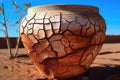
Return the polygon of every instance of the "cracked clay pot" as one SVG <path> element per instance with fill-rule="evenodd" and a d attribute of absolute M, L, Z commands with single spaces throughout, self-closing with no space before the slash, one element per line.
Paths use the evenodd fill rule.
<path fill-rule="evenodd" d="M 30 8 L 29 7 L 27 16 L 23 19 L 20 30 L 22 41 L 24 45 L 24 46 L 28 53 L 31 59 L 37 67 L 39 71 L 41 78 L 47 78 L 48 80 L 59 79 L 65 79 L 77 76 L 82 74 L 88 69 L 90 65 L 98 54 L 102 46 L 105 39 L 105 35 L 106 27 L 104 19 L 100 16 L 98 8 L 90 6 L 74 5 L 52 5 L 50 6 L 39 6 Z"/>

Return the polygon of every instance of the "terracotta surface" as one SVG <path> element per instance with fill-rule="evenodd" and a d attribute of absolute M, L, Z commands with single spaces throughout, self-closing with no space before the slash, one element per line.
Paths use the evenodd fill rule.
<path fill-rule="evenodd" d="M 63 79 L 77 76 L 78 75 L 83 74 L 89 67 L 97 55 L 101 48 L 105 38 L 105 31 L 106 29 L 104 20 L 99 14 L 98 9 L 94 7 L 85 6 L 81 6 L 75 5 L 77 6 L 69 5 L 66 6 L 64 5 L 59 6 L 37 7 L 30 8 L 28 14 L 23 20 L 22 22 L 20 32 L 21 30 L 21 37 L 24 45 L 30 57 L 38 68 L 40 72 L 41 77 L 44 77 L 50 79 Z M 78 8 L 77 10 L 75 9 Z"/>

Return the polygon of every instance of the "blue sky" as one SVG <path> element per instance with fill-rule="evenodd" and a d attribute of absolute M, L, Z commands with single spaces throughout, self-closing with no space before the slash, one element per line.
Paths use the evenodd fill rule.
<path fill-rule="evenodd" d="M 120 0 L 112 0 L 106 1 L 108 0 L 99 0 L 101 1 L 97 0 L 15 0 L 18 1 L 20 6 L 23 6 L 24 3 L 28 3 L 29 1 L 31 3 L 31 7 L 34 6 L 46 5 L 57 4 L 72 4 L 85 5 L 89 5 L 98 7 L 101 15 L 106 21 L 106 23 L 107 29 L 106 34 L 113 35 L 120 35 Z M 14 22 L 17 18 L 17 16 L 15 16 L 12 14 L 14 10 L 14 6 L 13 8 L 11 0 L 4 0 L 5 2 L 5 4 L 6 16 L 11 18 L 11 22 Z M 11 37 L 15 37 L 19 34 L 15 31 L 19 28 L 17 26 L 12 28 L 9 31 L 9 36 Z M 4 35 L 1 31 L 0 33 L 0 37 L 3 37 Z M 1 20 L 1 15 L 0 18 Z"/>

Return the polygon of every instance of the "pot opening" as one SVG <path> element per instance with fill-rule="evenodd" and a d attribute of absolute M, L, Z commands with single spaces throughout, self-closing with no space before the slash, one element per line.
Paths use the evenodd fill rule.
<path fill-rule="evenodd" d="M 80 11 L 89 12 L 93 12 L 98 13 L 99 11 L 99 9 L 97 7 L 84 5 L 47 5 L 45 6 L 37 6 L 29 8 L 28 11 L 29 14 L 34 12 L 35 13 L 39 11 L 43 12 L 44 11 L 52 11 L 50 10 L 55 11 L 59 10 L 72 11 Z"/>

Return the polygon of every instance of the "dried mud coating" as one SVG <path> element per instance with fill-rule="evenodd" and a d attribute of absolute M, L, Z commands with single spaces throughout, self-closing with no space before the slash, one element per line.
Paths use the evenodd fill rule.
<path fill-rule="evenodd" d="M 40 74 L 42 77 L 46 77 L 49 79 L 55 79 L 53 78 L 61 79 L 73 77 L 81 74 L 84 73 L 89 66 L 93 61 L 100 50 L 102 45 L 105 38 L 105 31 L 106 29 L 104 19 L 97 13 L 92 12 L 86 13 L 81 13 L 83 12 L 77 13 L 66 11 L 52 12 L 48 11 L 50 12 L 38 12 L 34 14 L 26 16 L 23 20 L 22 23 L 20 31 L 21 31 L 21 36 L 23 43 L 31 58 L 36 65 L 40 72 Z"/>

